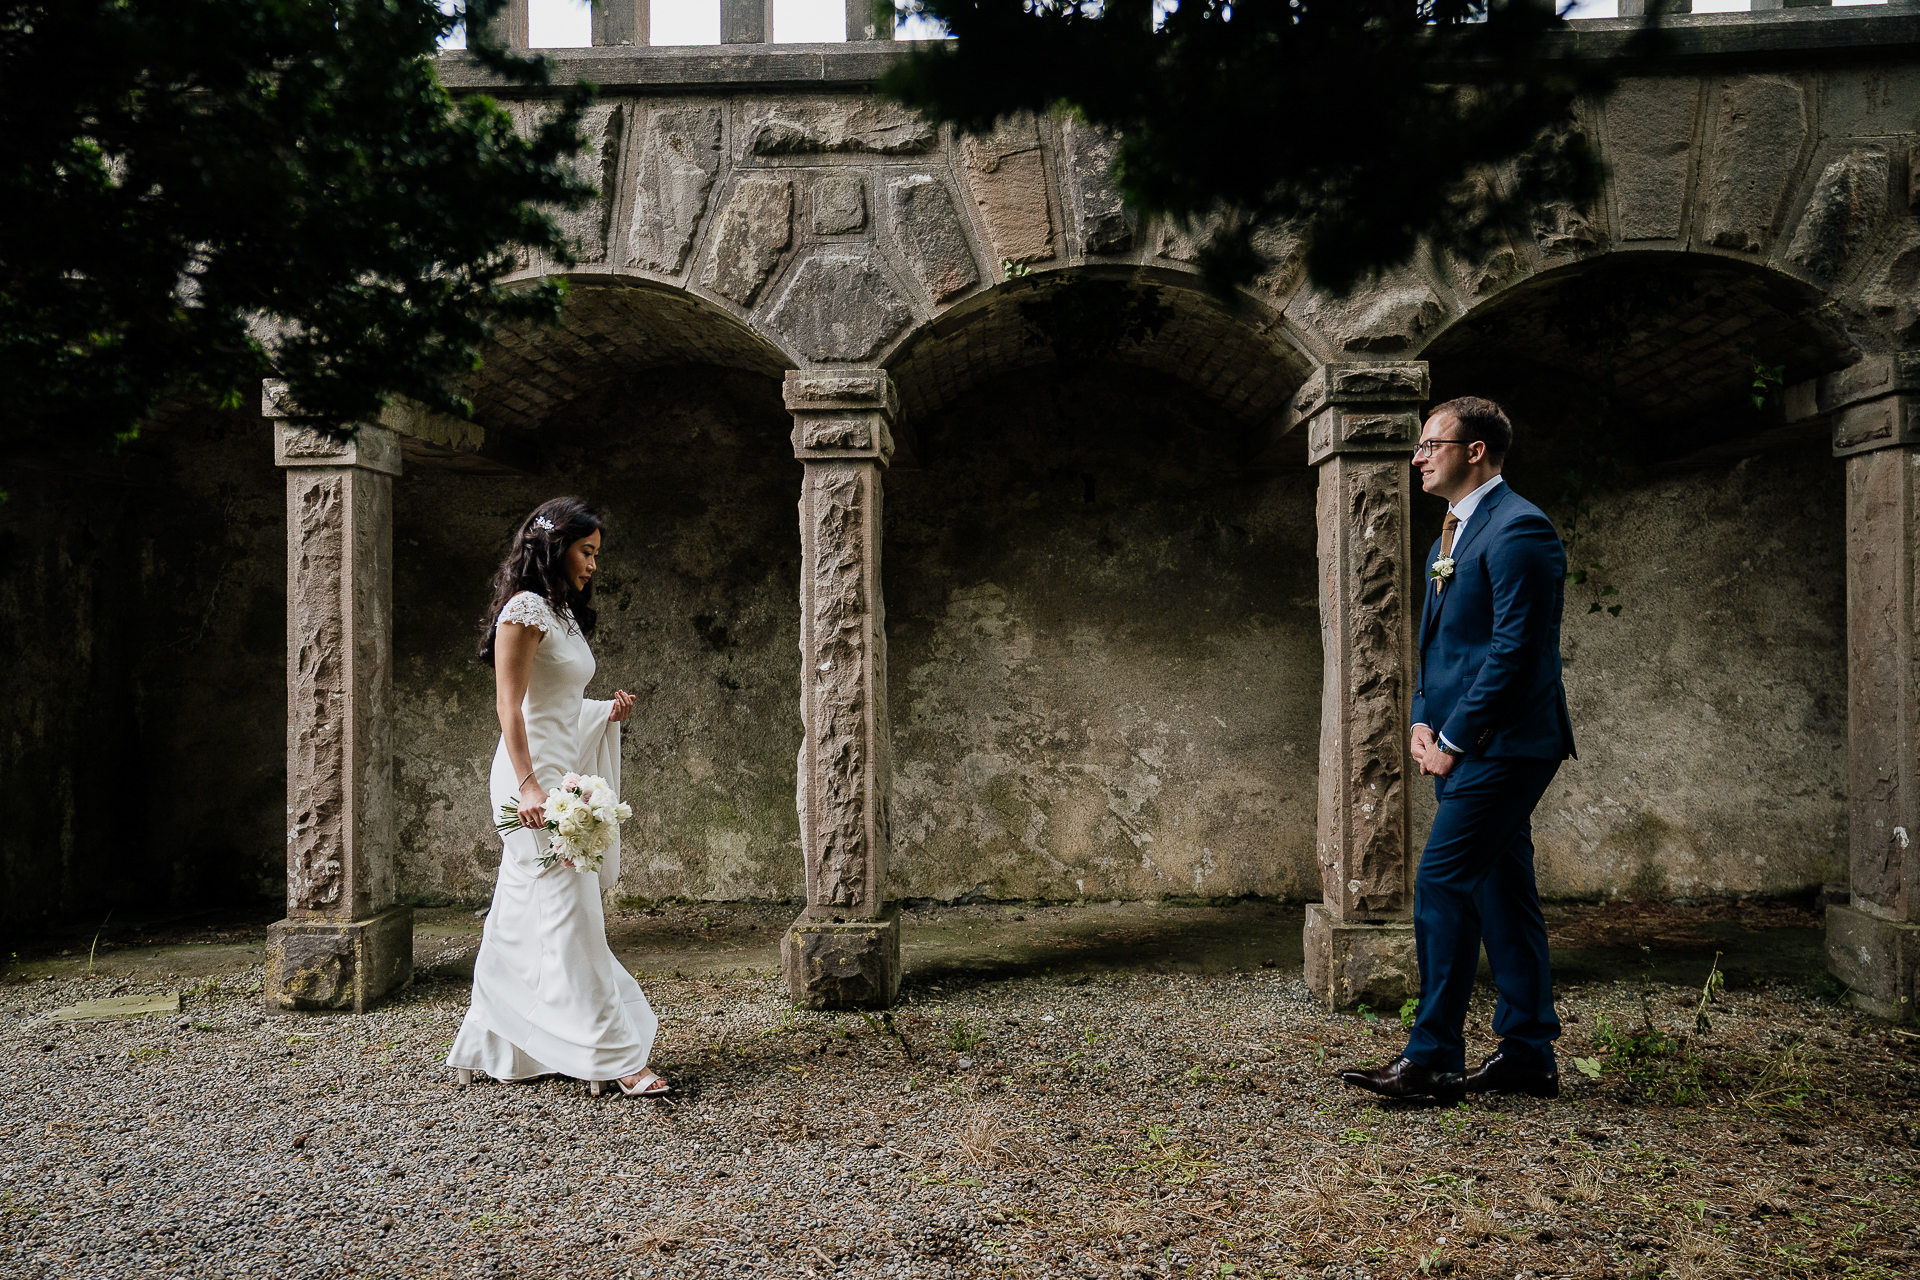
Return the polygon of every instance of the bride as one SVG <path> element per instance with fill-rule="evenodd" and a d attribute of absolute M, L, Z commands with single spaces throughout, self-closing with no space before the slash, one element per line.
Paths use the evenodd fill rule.
<path fill-rule="evenodd" d="M 549 793 L 570 772 L 605 777 L 618 793 L 620 782 L 620 724 L 632 714 L 633 695 L 618 691 L 611 702 L 582 699 L 597 666 L 587 640 L 596 623 L 591 587 L 603 538 L 600 515 L 574 497 L 545 502 L 525 519 L 495 577 L 478 660 L 494 668 L 501 738 L 492 765 L 489 816 L 515 807 L 523 827 L 503 833 L 504 850 L 476 964 L 470 1008 L 447 1061 L 466 1085 L 476 1070 L 505 1081 L 556 1073 L 588 1081 L 595 1095 L 605 1080 L 616 1080 L 624 1094 L 650 1096 L 667 1093 L 669 1087 L 647 1064 L 659 1023 L 636 981 L 616 960 L 606 941 L 601 892 L 615 882 L 620 867 L 618 834 L 596 877 L 557 864 L 542 869 L 544 809 Z"/>

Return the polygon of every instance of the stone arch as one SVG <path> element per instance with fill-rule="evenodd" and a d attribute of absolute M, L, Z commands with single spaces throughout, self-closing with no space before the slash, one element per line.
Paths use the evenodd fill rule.
<path fill-rule="evenodd" d="M 1183 382 L 1239 423 L 1258 434 L 1256 452 L 1268 436 L 1279 437 L 1290 397 L 1318 364 L 1283 318 L 1247 300 L 1237 313 L 1204 290 L 1192 272 L 1094 264 L 1014 278 L 970 298 L 908 331 L 882 358 L 899 391 L 902 419 L 910 424 L 940 411 L 969 391 L 1005 374 L 1052 363 L 1071 370 L 1097 363 L 1127 364 Z"/>
<path fill-rule="evenodd" d="M 486 426 L 512 432 L 535 432 L 546 419 L 594 389 L 635 373 L 679 365 L 706 365 L 734 369 L 775 379 L 801 362 L 774 336 L 697 293 L 638 273 L 597 271 L 563 274 L 571 288 L 560 318 L 553 325 L 520 325 L 503 328 L 485 353 L 485 361 L 467 386 L 477 419 Z M 545 273 L 527 272 L 515 279 L 530 279 Z"/>
<path fill-rule="evenodd" d="M 1799 382 L 1850 365 L 1883 337 L 1870 326 L 1849 322 L 1827 291 L 1771 266 L 1720 254 L 1616 250 L 1553 266 L 1504 287 L 1423 337 L 1419 353 L 1432 367 L 1436 397 L 1445 399 L 1476 378 L 1491 377 L 1526 418 L 1538 404 L 1575 395 L 1604 400 L 1608 428 L 1637 437 L 1662 460 L 1705 448 L 1728 446 L 1783 424 L 1785 414 L 1776 393 L 1757 412 L 1750 402 L 1757 365 L 1778 372 L 1785 382 Z"/>

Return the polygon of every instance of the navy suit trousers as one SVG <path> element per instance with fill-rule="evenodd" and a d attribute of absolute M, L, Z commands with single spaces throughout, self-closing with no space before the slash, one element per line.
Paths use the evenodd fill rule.
<path fill-rule="evenodd" d="M 1444 778 L 1436 779 L 1437 811 L 1417 873 L 1415 905 L 1415 936 L 1421 979 L 1421 1001 L 1405 1057 L 1439 1071 L 1464 1070 L 1464 1025 L 1483 939 L 1499 995 L 1493 1023 L 1502 1051 L 1530 1065 L 1552 1066 L 1560 1024 L 1553 1009 L 1547 937 L 1535 880 L 1531 816 L 1561 763 L 1553 759 L 1467 756 Z"/>

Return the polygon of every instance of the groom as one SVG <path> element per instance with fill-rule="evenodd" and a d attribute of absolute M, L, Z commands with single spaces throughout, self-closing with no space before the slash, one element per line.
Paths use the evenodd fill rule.
<path fill-rule="evenodd" d="M 1434 776 L 1438 807 L 1417 874 L 1414 925 L 1422 993 L 1411 1037 L 1402 1055 L 1383 1067 L 1342 1072 L 1344 1082 L 1393 1098 L 1456 1101 L 1465 1093 L 1511 1091 L 1554 1098 L 1560 1086 L 1552 1044 L 1561 1030 L 1552 1003 L 1547 937 L 1535 882 L 1530 816 L 1563 760 L 1575 752 L 1561 678 L 1560 629 L 1567 558 L 1551 520 L 1507 486 L 1500 473 L 1513 436 L 1508 416 L 1492 401 L 1469 397 L 1446 402 L 1428 416 L 1413 460 L 1424 489 L 1450 503 L 1439 540 L 1427 558 L 1418 683 L 1413 699 L 1411 753 L 1422 775 Z M 1501 1038 L 1498 1052 L 1465 1071 L 1463 1026 L 1484 941 L 1499 994 L 1492 1025 Z"/>

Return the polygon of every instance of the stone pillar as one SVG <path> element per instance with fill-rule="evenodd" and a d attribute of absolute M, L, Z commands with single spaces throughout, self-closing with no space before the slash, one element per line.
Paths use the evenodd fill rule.
<path fill-rule="evenodd" d="M 276 463 L 286 470 L 288 505 L 288 761 L 287 916 L 269 929 L 264 998 L 269 1012 L 365 1010 L 384 994 L 411 982 L 412 974 L 412 908 L 393 905 L 396 820 L 393 774 L 392 610 L 392 483 L 402 466 L 398 436 L 384 426 L 361 426 L 352 442 L 338 443 L 284 421 L 276 425 Z M 269 389 L 267 417 L 283 416 L 277 396 Z"/>
<path fill-rule="evenodd" d="M 523 50 L 530 48 L 529 0 L 508 0 L 489 22 L 488 26 L 495 39 L 512 49 Z"/>
<path fill-rule="evenodd" d="M 773 0 L 720 0 L 721 44 L 746 44 L 769 43 L 773 40 Z"/>
<path fill-rule="evenodd" d="M 1912 1020 L 1920 998 L 1920 852 L 1912 848 L 1920 833 L 1920 583 L 1920 351 L 1872 358 L 1822 379 L 1817 383 L 1817 411 L 1831 415 L 1834 449 L 1846 467 L 1848 696 L 1849 702 L 1849 901 L 1829 906 L 1827 950 L 1830 971 L 1849 987 L 1856 1003 L 1877 1016 Z"/>
<path fill-rule="evenodd" d="M 894 40 L 895 15 L 891 0 L 846 0 L 846 41 Z"/>
<path fill-rule="evenodd" d="M 796 1002 L 813 1009 L 884 1008 L 895 1000 L 901 975 L 899 909 L 886 901 L 891 767 L 881 566 L 882 474 L 894 450 L 890 428 L 898 403 L 889 375 L 881 369 L 788 371 L 784 399 L 794 418 L 793 447 L 805 466 L 800 504 L 801 566 L 802 741 L 797 769 L 797 796 L 808 905 L 783 939 L 783 969 Z"/>
<path fill-rule="evenodd" d="M 592 9 L 592 42 L 595 47 L 647 46 L 650 42 L 650 0 L 597 0 Z"/>
<path fill-rule="evenodd" d="M 1306 975 L 1310 988 L 1333 1009 L 1362 1003 L 1394 1008 L 1419 989 L 1411 920 L 1412 896 L 1408 736 L 1413 675 L 1413 632 L 1420 606 L 1409 528 L 1410 459 L 1429 385 L 1425 362 L 1331 364 L 1315 372 L 1296 395 L 1290 417 L 1308 431 L 1309 461 L 1318 468 L 1318 562 L 1324 662 L 1317 837 L 1325 900 L 1308 906 L 1305 930 Z"/>

